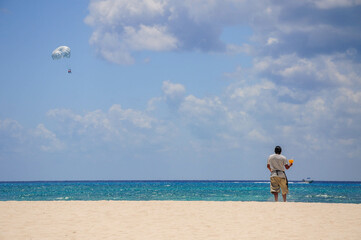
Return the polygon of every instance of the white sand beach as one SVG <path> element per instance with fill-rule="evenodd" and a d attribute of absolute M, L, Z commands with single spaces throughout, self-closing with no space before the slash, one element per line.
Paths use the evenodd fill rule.
<path fill-rule="evenodd" d="M 35 202 L 8 201 L 0 203 L 0 240 L 23 240 L 30 239 L 38 240 L 63 239 L 103 239 L 155 239 L 159 240 L 182 239 L 282 239 L 361 239 L 361 204 L 349 204 L 260 202 L 230 202 L 180 201 L 43 201 Z"/>

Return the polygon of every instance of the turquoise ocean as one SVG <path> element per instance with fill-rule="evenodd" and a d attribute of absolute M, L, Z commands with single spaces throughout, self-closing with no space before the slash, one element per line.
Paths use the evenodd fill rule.
<path fill-rule="evenodd" d="M 0 182 L 0 201 L 68 201 L 75 200 L 88 201 L 111 200 L 122 201 L 120 200 L 137 201 L 163 200 L 178 201 L 257 201 L 262 202 L 273 201 L 273 196 L 269 191 L 269 182 L 265 181 L 40 181 L 38 182 Z M 288 196 L 288 201 L 295 202 L 343 203 L 361 203 L 361 182 L 314 182 L 309 184 L 295 181 L 289 183 L 290 194 Z"/>

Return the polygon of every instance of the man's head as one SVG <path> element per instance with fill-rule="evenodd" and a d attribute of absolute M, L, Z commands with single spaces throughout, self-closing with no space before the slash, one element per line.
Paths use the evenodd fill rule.
<path fill-rule="evenodd" d="M 274 151 L 275 151 L 276 154 L 281 154 L 282 150 L 283 149 L 279 146 L 276 146 Z"/>

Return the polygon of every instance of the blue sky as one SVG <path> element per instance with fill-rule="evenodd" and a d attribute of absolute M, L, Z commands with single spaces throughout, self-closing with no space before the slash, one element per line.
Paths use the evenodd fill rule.
<path fill-rule="evenodd" d="M 0 47 L 2 54 L 0 65 L 0 181 L 23 180 L 87 180 L 178 179 L 182 180 L 217 179 L 224 180 L 269 179 L 265 161 L 276 145 L 282 145 L 285 157 L 295 159 L 295 165 L 288 173 L 290 179 L 298 180 L 309 176 L 318 180 L 361 180 L 361 57 L 361 2 L 356 0 L 258 1 L 202 1 L 147 0 L 121 1 L 19 1 L 0 1 Z M 63 45 L 69 46 L 72 51 L 71 59 L 55 61 L 51 58 L 52 50 Z M 69 66 L 73 74 L 66 73 Z"/>

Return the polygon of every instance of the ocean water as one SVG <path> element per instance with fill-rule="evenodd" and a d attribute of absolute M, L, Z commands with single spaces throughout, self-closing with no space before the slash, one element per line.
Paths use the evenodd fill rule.
<path fill-rule="evenodd" d="M 258 201 L 262 202 L 273 201 L 273 196 L 269 191 L 269 182 L 263 181 L 53 181 L 49 182 L 0 182 L 0 201 L 60 201 L 81 200 L 85 201 L 96 200 L 122 200 L 139 201 L 162 200 L 199 201 Z M 295 202 L 345 203 L 361 203 L 361 182 L 314 182 L 310 184 L 299 182 L 289 182 L 290 195 L 288 193 L 288 201 Z"/>

